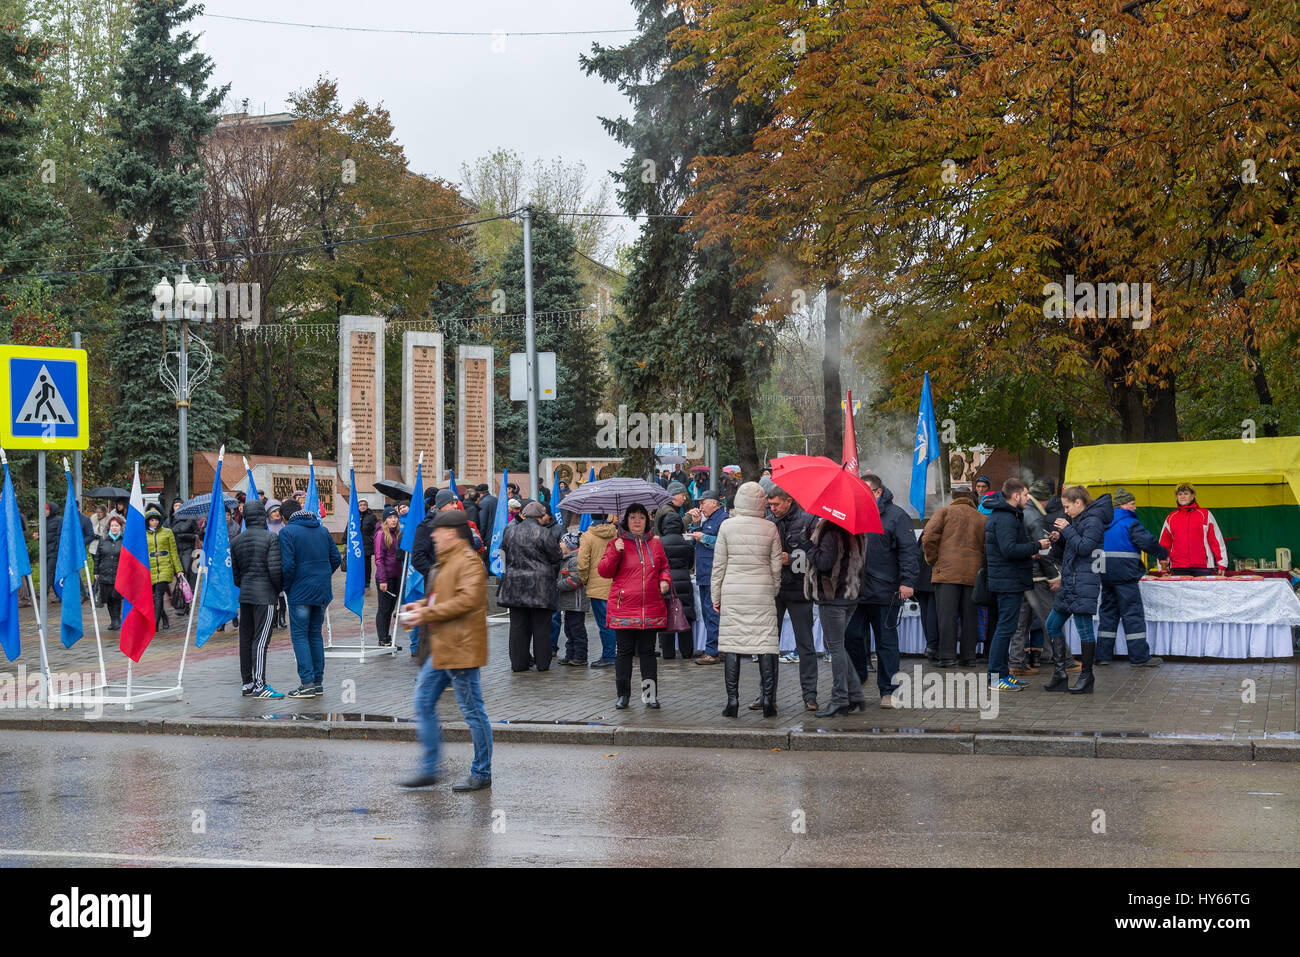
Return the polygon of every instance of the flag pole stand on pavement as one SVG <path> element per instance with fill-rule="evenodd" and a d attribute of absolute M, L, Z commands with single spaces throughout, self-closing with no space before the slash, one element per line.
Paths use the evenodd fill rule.
<path fill-rule="evenodd" d="M 362 612 L 359 616 L 359 644 L 346 644 L 334 645 L 332 638 L 332 629 L 329 634 L 329 640 L 325 647 L 324 656 L 328 658 L 342 658 L 356 660 L 363 663 L 370 658 L 386 656 L 391 657 L 395 654 L 395 643 L 385 647 L 378 644 L 371 646 L 366 644 L 366 638 L 364 608 L 364 592 L 362 598 Z M 352 511 L 357 508 L 356 499 L 357 495 L 354 472 L 350 492 L 349 511 L 349 568 L 356 559 L 352 551 L 351 531 Z M 328 630 L 330 621 L 328 605 L 325 611 L 326 626 Z M 350 471 L 352 466 L 352 455 L 349 456 Z M 363 549 L 361 561 L 365 562 Z M 364 566 L 361 574 L 364 579 Z"/>

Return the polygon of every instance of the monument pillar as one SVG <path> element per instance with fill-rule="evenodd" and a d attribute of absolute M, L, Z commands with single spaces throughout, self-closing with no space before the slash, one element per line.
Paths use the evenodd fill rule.
<path fill-rule="evenodd" d="M 442 477 L 446 468 L 444 456 L 444 432 L 443 337 L 441 333 L 404 332 L 402 344 L 402 481 L 409 483 L 414 481 L 417 460 L 423 451 L 425 467 L 431 471 L 423 473 L 427 484 L 443 485 Z"/>
<path fill-rule="evenodd" d="M 384 476 L 384 412 L 383 389 L 384 365 L 384 318 L 370 316 L 341 316 L 339 329 L 338 463 L 346 463 L 351 453 L 356 474 L 358 491 L 373 492 L 373 483 Z"/>
<path fill-rule="evenodd" d="M 457 461 L 456 473 L 458 485 L 492 484 L 494 469 L 494 427 L 493 412 L 494 402 L 493 349 L 489 346 L 470 346 L 462 345 L 457 347 Z"/>

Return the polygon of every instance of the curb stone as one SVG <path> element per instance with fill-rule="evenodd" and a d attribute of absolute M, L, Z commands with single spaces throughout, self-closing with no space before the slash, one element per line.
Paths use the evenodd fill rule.
<path fill-rule="evenodd" d="M 634 728 L 619 726 L 614 728 L 613 741 L 614 745 L 629 745 L 745 748 L 780 749 L 789 749 L 791 733 L 787 731 L 773 730 L 747 730 L 648 728 Z"/>
<path fill-rule="evenodd" d="M 791 750 L 817 750 L 836 751 L 971 754 L 973 750 L 973 733 L 927 733 L 923 734 L 820 731 L 797 731 L 791 733 Z"/>
<path fill-rule="evenodd" d="M 1217 760 L 1251 761 L 1253 757 L 1254 748 L 1251 741 L 1237 741 L 1183 738 L 1140 739 L 1136 738 L 1114 738 L 1098 736 L 1096 740 L 1096 757 L 1103 758 Z"/>
<path fill-rule="evenodd" d="M 1097 738 L 1091 735 L 1079 736 L 1051 735 L 1047 736 L 993 734 L 975 734 L 974 739 L 974 754 L 1025 756 L 1089 757 L 1097 757 Z"/>
<path fill-rule="evenodd" d="M 208 719 L 203 718 L 164 719 L 163 726 L 164 733 L 261 738 L 329 738 L 330 724 L 323 721 L 299 720 L 288 722 Z"/>

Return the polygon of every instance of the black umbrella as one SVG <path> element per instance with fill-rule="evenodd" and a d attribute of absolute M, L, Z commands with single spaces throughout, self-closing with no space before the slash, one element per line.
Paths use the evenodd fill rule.
<path fill-rule="evenodd" d="M 614 513 L 621 516 L 626 508 L 633 503 L 639 503 L 651 511 L 669 502 L 671 498 L 659 485 L 641 479 L 629 478 L 612 478 L 586 483 L 566 496 L 559 506 L 562 510 L 581 513 L 604 514 Z"/>
<path fill-rule="evenodd" d="M 105 498 L 109 499 L 130 498 L 130 491 L 126 489 L 117 487 L 98 487 L 89 490 L 84 493 L 85 496 L 91 498 Z"/>
<path fill-rule="evenodd" d="M 210 510 L 211 493 L 205 493 L 190 499 L 173 513 L 173 517 L 206 517 Z M 223 493 L 223 503 L 225 510 L 229 511 L 233 509 L 239 504 L 237 499 L 231 495 Z"/>
<path fill-rule="evenodd" d="M 373 483 L 374 488 L 389 498 L 404 501 L 411 499 L 414 491 L 412 487 L 398 481 L 384 479 Z"/>

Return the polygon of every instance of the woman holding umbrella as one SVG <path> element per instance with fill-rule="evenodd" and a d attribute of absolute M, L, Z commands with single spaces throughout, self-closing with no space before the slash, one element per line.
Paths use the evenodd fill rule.
<path fill-rule="evenodd" d="M 607 610 L 607 624 L 617 635 L 615 668 L 617 709 L 625 709 L 629 706 L 633 652 L 639 656 L 641 676 L 648 708 L 660 708 L 657 692 L 656 634 L 667 624 L 667 610 L 664 598 L 672 584 L 667 557 L 661 544 L 650 529 L 649 515 L 645 506 L 635 503 L 627 507 L 616 538 L 610 542 L 597 567 L 598 574 L 612 580 Z"/>

